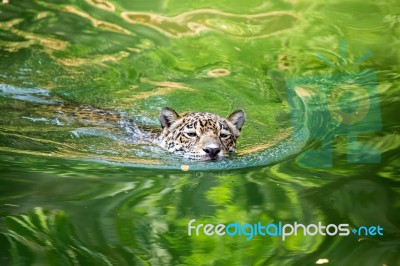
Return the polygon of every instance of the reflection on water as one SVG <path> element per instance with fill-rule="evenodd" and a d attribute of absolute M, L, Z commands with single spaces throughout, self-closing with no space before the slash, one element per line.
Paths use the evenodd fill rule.
<path fill-rule="evenodd" d="M 0 265 L 313 265 L 322 263 L 336 265 L 400 265 L 399 170 L 398 75 L 398 15 L 393 1 L 370 2 L 314 1 L 178 1 L 126 1 L 106 0 L 66 1 L 11 1 L 0 6 Z M 117 125 L 122 118 L 131 119 L 138 125 L 150 129 L 159 128 L 158 113 L 165 105 L 180 111 L 206 111 L 224 115 L 240 107 L 246 111 L 247 120 L 239 141 L 237 156 L 215 163 L 188 163 L 177 160 L 158 147 L 129 141 L 129 135 Z M 245 237 L 187 236 L 187 224 L 192 218 L 201 223 L 290 223 L 348 224 L 352 228 L 381 225 L 384 229 L 384 236 L 292 236 L 283 241 L 278 237 L 256 236 L 248 242 Z"/>
<path fill-rule="evenodd" d="M 69 45 L 65 42 L 51 37 L 19 30 L 16 26 L 25 21 L 19 18 L 16 18 L 1 24 L 2 30 L 7 31 L 14 36 L 12 41 L 6 40 L 1 42 L 5 45 L 1 47 L 6 51 L 11 52 L 18 52 L 19 50 L 27 48 L 31 46 L 39 44 L 43 46 L 46 51 L 51 54 L 55 51 L 64 49 Z M 48 15 L 45 13 L 37 17 L 41 19 Z M 15 42 L 15 38 L 19 38 L 25 39 L 22 41 Z"/>
<path fill-rule="evenodd" d="M 114 5 L 110 2 L 103 0 L 86 0 L 87 2 L 95 7 L 106 10 L 111 12 L 115 11 L 115 5 Z"/>
<path fill-rule="evenodd" d="M 366 179 L 362 177 L 339 177 L 335 174 L 323 173 L 325 178 L 295 177 L 298 172 L 297 167 L 285 162 L 269 169 L 260 169 L 251 171 L 205 172 L 186 173 L 182 172 L 154 172 L 150 176 L 145 170 L 135 170 L 97 164 L 70 163 L 53 159 L 47 161 L 49 174 L 44 175 L 40 173 L 45 167 L 33 172 L 15 176 L 19 163 L 10 163 L 15 170 L 8 171 L 2 182 L 11 188 L 3 193 L 8 199 L 4 200 L 2 211 L 8 213 L 3 223 L 7 230 L 3 237 L 10 243 L 14 262 L 24 259 L 38 263 L 55 262 L 62 257 L 63 262 L 113 264 L 147 263 L 165 265 L 188 264 L 193 265 L 208 264 L 211 258 L 227 265 L 244 265 L 250 260 L 252 264 L 261 261 L 268 264 L 294 263 L 311 264 L 321 258 L 326 258 L 339 264 L 355 262 L 377 264 L 396 260 L 397 253 L 393 251 L 399 248 L 400 243 L 397 238 L 400 229 L 396 223 L 396 207 L 389 203 L 394 200 L 399 201 L 398 194 L 376 177 Z M 317 221 L 336 224 L 349 223 L 351 227 L 379 224 L 385 228 L 385 238 L 345 237 L 289 237 L 283 242 L 277 237 L 255 236 L 250 242 L 239 236 L 219 238 L 215 237 L 187 236 L 187 222 L 194 218 L 199 222 L 227 224 L 233 222 L 249 223 L 260 221 L 267 223 L 279 221 L 290 223 L 297 221 L 307 224 Z M 71 173 L 79 169 L 89 174 L 59 177 L 67 170 Z M 36 165 L 35 159 L 44 162 L 44 160 L 25 157 L 15 161 Z M 352 247 L 353 252 L 348 255 L 346 247 Z M 18 191 L 18 197 L 9 197 Z M 90 174 L 89 169 L 99 168 Z"/>
<path fill-rule="evenodd" d="M 239 15 L 231 14 L 215 10 L 196 10 L 187 13 L 183 13 L 175 17 L 169 18 L 149 13 L 135 12 L 124 12 L 120 15 L 130 23 L 139 24 L 143 24 L 159 31 L 169 37 L 176 38 L 200 34 L 204 31 L 211 30 L 237 37 L 252 38 L 263 38 L 280 33 L 293 27 L 297 19 L 296 15 L 286 12 L 272 12 L 264 14 L 254 15 Z"/>

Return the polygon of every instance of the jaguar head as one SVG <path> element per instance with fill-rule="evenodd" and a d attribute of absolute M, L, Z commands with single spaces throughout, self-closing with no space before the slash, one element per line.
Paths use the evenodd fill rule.
<path fill-rule="evenodd" d="M 187 159 L 199 161 L 214 160 L 227 156 L 235 151 L 236 142 L 240 134 L 241 129 L 245 121 L 245 114 L 243 110 L 237 110 L 228 117 L 224 118 L 211 113 L 194 112 L 190 112 L 180 116 L 172 108 L 163 108 L 160 113 L 160 121 L 162 128 L 160 145 L 175 154 L 180 155 Z"/>

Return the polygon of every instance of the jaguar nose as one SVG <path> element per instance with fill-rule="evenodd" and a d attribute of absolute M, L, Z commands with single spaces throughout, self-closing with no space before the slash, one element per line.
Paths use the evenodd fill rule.
<path fill-rule="evenodd" d="M 217 159 L 218 154 L 220 151 L 220 149 L 218 148 L 204 148 L 203 150 L 209 155 L 211 159 Z"/>

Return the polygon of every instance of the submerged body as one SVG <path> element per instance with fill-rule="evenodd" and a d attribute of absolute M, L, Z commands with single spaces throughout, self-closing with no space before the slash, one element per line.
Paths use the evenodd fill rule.
<path fill-rule="evenodd" d="M 152 143 L 162 147 L 174 154 L 189 160 L 199 161 L 216 160 L 227 156 L 235 151 L 236 143 L 245 120 L 245 113 L 241 110 L 237 110 L 231 114 L 228 118 L 223 118 L 215 114 L 199 112 L 189 112 L 180 116 L 173 110 L 169 108 L 163 108 L 160 113 L 159 119 L 161 124 L 161 130 L 154 131 L 154 129 L 144 126 L 140 126 L 134 121 L 126 118 L 123 114 L 110 110 L 97 109 L 90 106 L 77 106 L 65 104 L 58 104 L 53 106 L 46 106 L 47 112 L 50 107 L 54 108 L 53 113 L 53 117 L 60 125 L 77 123 L 86 127 L 121 128 L 127 133 L 130 141 L 137 143 Z"/>

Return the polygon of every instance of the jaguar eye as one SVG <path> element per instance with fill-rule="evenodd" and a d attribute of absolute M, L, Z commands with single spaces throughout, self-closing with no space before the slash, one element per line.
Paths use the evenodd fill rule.
<path fill-rule="evenodd" d="M 220 134 L 220 137 L 223 138 L 227 138 L 230 136 L 227 134 L 222 134 L 224 133 Z"/>
<path fill-rule="evenodd" d="M 197 137 L 197 134 L 194 132 L 188 132 L 185 134 L 189 137 Z"/>

